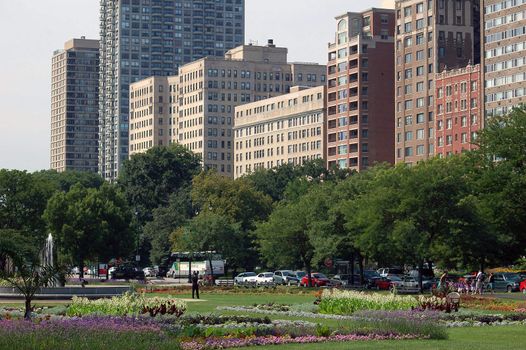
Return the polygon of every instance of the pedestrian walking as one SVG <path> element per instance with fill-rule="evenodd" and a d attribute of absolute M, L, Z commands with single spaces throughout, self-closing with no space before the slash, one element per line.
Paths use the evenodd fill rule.
<path fill-rule="evenodd" d="M 494 276 L 491 272 L 488 278 L 488 284 L 487 286 L 488 290 L 491 290 L 491 294 L 494 294 Z"/>
<path fill-rule="evenodd" d="M 482 295 L 483 291 L 484 272 L 483 274 L 482 270 L 479 270 L 476 276 L 475 294 L 479 294 Z"/>
<path fill-rule="evenodd" d="M 192 283 L 192 299 L 194 299 L 194 295 L 198 300 L 199 298 L 199 280 L 198 273 L 199 272 L 195 271 L 194 272 L 191 279 Z"/>

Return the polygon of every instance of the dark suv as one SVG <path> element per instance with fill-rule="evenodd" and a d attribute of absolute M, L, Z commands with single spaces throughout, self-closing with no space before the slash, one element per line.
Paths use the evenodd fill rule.
<path fill-rule="evenodd" d="M 143 271 L 140 269 L 134 267 L 124 266 L 120 266 L 112 272 L 110 278 L 113 279 L 123 279 L 128 280 L 132 279 L 143 280 L 145 279 L 145 275 Z"/>

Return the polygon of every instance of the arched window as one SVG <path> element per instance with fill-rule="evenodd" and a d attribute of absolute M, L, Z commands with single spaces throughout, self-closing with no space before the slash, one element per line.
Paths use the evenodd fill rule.
<path fill-rule="evenodd" d="M 344 19 L 342 19 L 338 24 L 338 31 L 346 31 L 347 29 L 347 21 Z"/>

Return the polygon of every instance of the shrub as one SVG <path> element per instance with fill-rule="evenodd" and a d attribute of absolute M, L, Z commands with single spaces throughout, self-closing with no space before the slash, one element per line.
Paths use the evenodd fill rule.
<path fill-rule="evenodd" d="M 356 327 L 368 329 L 375 329 L 382 330 L 389 333 L 400 334 L 412 334 L 431 339 L 446 339 L 447 335 L 445 326 L 438 322 L 441 318 L 443 314 L 439 312 L 435 311 L 403 310 L 405 311 L 383 311 L 360 311 L 354 315 L 360 319 L 356 323 Z"/>
<path fill-rule="evenodd" d="M 418 302 L 414 297 L 408 296 L 373 294 L 367 294 L 363 292 L 334 290 L 330 291 L 327 290 L 323 292 L 321 301 L 319 305 L 320 313 L 329 314 L 349 315 L 359 310 L 397 310 L 410 309 L 418 306 Z"/>
<path fill-rule="evenodd" d="M 116 316 L 136 315 L 148 313 L 152 317 L 158 314 L 171 314 L 177 317 L 182 315 L 186 310 L 186 304 L 179 300 L 171 298 L 146 298 L 142 295 L 131 293 L 125 293 L 124 295 L 107 299 L 89 300 L 86 298 L 73 297 L 72 303 L 67 310 L 67 316 L 83 316 L 93 314 Z"/>

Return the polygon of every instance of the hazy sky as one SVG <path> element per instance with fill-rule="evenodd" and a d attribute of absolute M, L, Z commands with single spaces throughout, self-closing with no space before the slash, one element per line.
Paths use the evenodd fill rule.
<path fill-rule="evenodd" d="M 0 0 L 0 168 L 35 170 L 49 168 L 51 58 L 54 50 L 62 48 L 65 41 L 84 35 L 88 38 L 98 38 L 99 0 Z M 327 43 L 334 40 L 334 17 L 348 11 L 359 11 L 375 6 L 392 6 L 393 0 L 246 0 L 246 41 L 253 40 L 262 45 L 270 38 L 274 39 L 276 45 L 289 48 L 289 61 L 297 61 L 326 63 Z"/>

